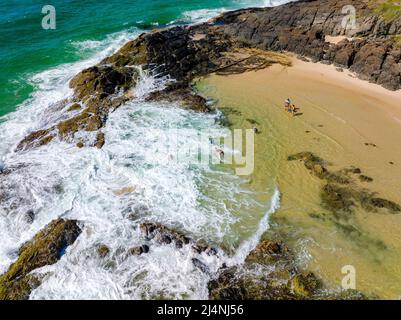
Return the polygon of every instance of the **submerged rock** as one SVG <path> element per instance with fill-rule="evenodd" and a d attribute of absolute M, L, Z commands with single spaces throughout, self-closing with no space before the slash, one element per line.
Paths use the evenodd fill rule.
<path fill-rule="evenodd" d="M 341 215 L 341 213 L 351 213 L 355 203 L 353 199 L 353 195 L 352 191 L 347 188 L 342 187 L 334 184 L 326 184 L 322 189 L 321 193 L 321 197 L 324 207 L 333 212 L 338 218 L 342 217 L 346 217 L 346 215 Z"/>
<path fill-rule="evenodd" d="M 162 225 L 154 223 L 144 223 L 139 226 L 139 228 L 142 234 L 149 240 L 154 239 L 157 243 L 162 244 L 169 244 L 173 242 L 176 246 L 180 248 L 185 244 L 189 244 L 192 240 L 183 234 L 177 231 L 168 228 Z"/>
<path fill-rule="evenodd" d="M 102 244 L 98 246 L 96 250 L 97 250 L 97 253 L 100 258 L 105 258 L 110 252 L 110 248 L 107 246 L 103 244 Z"/>
<path fill-rule="evenodd" d="M 359 178 L 360 181 L 363 182 L 373 182 L 373 178 L 369 177 L 365 175 L 360 175 Z"/>
<path fill-rule="evenodd" d="M 162 225 L 155 223 L 143 223 L 138 227 L 147 240 L 155 240 L 158 244 L 167 245 L 173 243 L 177 249 L 181 249 L 185 245 L 191 244 L 193 252 L 199 254 L 205 253 L 208 255 L 217 255 L 219 250 L 209 245 L 203 240 L 195 241 L 191 239 L 185 235 L 181 232 L 174 230 Z"/>
<path fill-rule="evenodd" d="M 204 273 L 209 274 L 210 274 L 210 270 L 208 266 L 204 263 L 198 259 L 196 258 L 192 258 L 192 262 L 194 266 Z"/>
<path fill-rule="evenodd" d="M 145 245 L 141 245 L 143 246 L 134 247 L 130 249 L 129 250 L 129 254 L 132 255 L 140 255 L 144 253 L 148 253 L 150 249 L 149 246 Z"/>
<path fill-rule="evenodd" d="M 373 179 L 363 174 L 360 168 L 353 167 L 344 169 L 337 172 L 331 172 L 326 168 L 327 162 L 310 152 L 302 152 L 288 157 L 288 161 L 294 161 L 298 160 L 303 162 L 306 168 L 314 175 L 327 183 L 321 188 L 321 197 L 323 206 L 334 214 L 337 219 L 347 219 L 357 205 L 371 212 L 377 209 L 386 209 L 391 213 L 397 213 L 401 212 L 401 206 L 389 200 L 378 198 L 375 193 L 365 189 L 362 189 L 354 183 L 350 174 L 358 174 L 361 182 L 372 182 Z"/>
<path fill-rule="evenodd" d="M 41 146 L 46 145 L 52 141 L 54 137 L 50 132 L 52 130 L 48 129 L 42 129 L 44 130 L 39 130 L 31 133 L 22 140 L 17 146 L 16 151 L 20 151 L 30 149 L 32 148 Z"/>
<path fill-rule="evenodd" d="M 19 250 L 19 256 L 16 262 L 11 265 L 6 273 L 0 276 L 0 300 L 17 300 L 28 299 L 32 289 L 40 284 L 40 280 L 37 276 L 29 274 L 30 272 L 43 266 L 55 264 L 63 255 L 67 247 L 73 244 L 80 234 L 81 230 L 77 222 L 78 221 L 58 219 L 51 222 L 30 241 L 24 244 Z"/>
<path fill-rule="evenodd" d="M 96 137 L 95 146 L 96 147 L 99 149 L 100 149 L 104 146 L 105 142 L 105 134 L 102 132 L 98 132 Z"/>
<path fill-rule="evenodd" d="M 32 210 L 28 210 L 24 215 L 24 216 L 26 223 L 31 224 L 34 222 L 35 218 L 35 212 Z"/>

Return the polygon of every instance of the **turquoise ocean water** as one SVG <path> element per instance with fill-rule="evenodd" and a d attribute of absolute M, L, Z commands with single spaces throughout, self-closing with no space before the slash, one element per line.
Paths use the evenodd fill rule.
<path fill-rule="evenodd" d="M 18 258 L 18 249 L 53 220 L 61 217 L 81 221 L 83 230 L 77 242 L 67 250 L 58 263 L 36 271 L 46 273 L 46 279 L 31 294 L 30 299 L 204 299 L 208 296 L 207 283 L 221 266 L 241 264 L 269 226 L 268 219 L 280 206 L 280 192 L 273 172 L 267 174 L 272 177 L 264 192 L 254 192 L 247 187 L 248 179 L 236 175 L 230 170 L 198 162 L 198 149 L 211 150 L 209 141 L 199 141 L 199 132 L 211 130 L 219 137 L 227 136 L 230 130 L 220 125 L 218 112 L 206 114 L 192 112 L 171 104 L 146 102 L 143 98 L 152 91 L 163 88 L 168 79 L 156 79 L 144 71 L 135 89 L 136 98 L 111 113 L 104 129 L 106 142 L 102 149 L 89 147 L 77 148 L 74 143 L 56 139 L 47 145 L 19 153 L 15 147 L 28 133 L 44 128 L 50 128 L 66 116 L 61 101 L 72 97 L 68 84 L 71 78 L 80 71 L 97 63 L 142 32 L 167 25 L 196 23 L 205 21 L 225 10 L 282 3 L 287 0 L 224 0 L 216 1 L 140 0 L 98 1 L 59 0 L 42 2 L 37 0 L 2 1 L 0 5 L 0 161 L 10 170 L 5 178 L 0 178 L 0 275 Z M 126 254 L 128 249 L 144 244 L 145 240 L 137 228 L 142 222 L 156 222 L 182 231 L 194 240 L 203 240 L 219 247 L 230 248 L 227 252 L 220 250 L 217 256 L 198 255 L 189 244 L 180 249 L 173 245 L 161 246 L 151 241 L 149 253 L 138 257 Z M 55 5 L 57 16 L 57 30 L 42 30 L 42 7 L 47 4 Z M 178 151 L 188 151 L 183 159 L 171 162 L 171 152 L 165 148 L 172 140 Z M 211 272 L 206 274 L 193 266 L 192 258 L 200 259 Z M 108 246 L 110 253 L 105 261 L 96 252 L 100 244 Z M 79 132 L 79 137 L 90 144 L 94 137 L 91 132 Z M 237 152 L 228 147 L 226 154 Z M 129 189 L 133 192 L 120 192 Z"/>
<path fill-rule="evenodd" d="M 137 0 L 121 0 L 117 1 L 103 0 L 90 0 L 86 1 L 72 0 L 56 0 L 50 1 L 28 0 L 6 0 L 0 2 L 0 59 L 1 63 L 0 82 L 0 116 L 15 110 L 16 106 L 29 97 L 35 89 L 35 83 L 29 80 L 32 75 L 62 64 L 77 61 L 92 55 L 94 50 L 98 50 L 97 41 L 102 41 L 108 36 L 123 31 L 134 32 L 140 30 L 148 30 L 156 27 L 175 23 L 180 24 L 196 22 L 216 14 L 220 11 L 250 6 L 261 6 L 270 4 L 275 1 L 253 0 L 151 0 L 147 1 Z M 57 26 L 55 30 L 44 30 L 40 24 L 44 16 L 41 12 L 43 6 L 48 4 L 53 5 L 56 9 Z"/>

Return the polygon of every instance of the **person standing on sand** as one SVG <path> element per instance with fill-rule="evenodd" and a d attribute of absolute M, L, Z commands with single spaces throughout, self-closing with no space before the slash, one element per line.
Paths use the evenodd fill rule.
<path fill-rule="evenodd" d="M 289 110 L 289 111 L 292 115 L 293 116 L 297 115 L 296 114 L 296 106 L 293 104 L 291 104 Z"/>
<path fill-rule="evenodd" d="M 285 110 L 288 111 L 291 105 L 291 99 L 289 98 L 288 97 L 285 101 L 285 105 L 284 103 L 285 107 Z"/>

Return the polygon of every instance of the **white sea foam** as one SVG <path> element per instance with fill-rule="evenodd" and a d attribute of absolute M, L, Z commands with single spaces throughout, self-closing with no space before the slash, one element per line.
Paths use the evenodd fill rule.
<path fill-rule="evenodd" d="M 105 130 L 107 141 L 102 150 L 67 148 L 62 144 L 54 144 L 52 154 L 57 154 L 54 166 L 48 160 L 46 164 L 47 175 L 54 177 L 64 175 L 63 186 L 66 196 L 65 201 L 56 200 L 48 205 L 53 211 L 62 212 L 69 218 L 78 219 L 84 223 L 85 229 L 77 244 L 54 266 L 44 268 L 52 273 L 32 295 L 32 299 L 58 298 L 62 299 L 91 298 L 105 299 L 146 298 L 164 297 L 171 298 L 207 298 L 207 283 L 210 278 L 192 265 L 192 258 L 196 256 L 188 245 L 179 251 L 172 245 L 160 246 L 150 242 L 150 253 L 139 257 L 126 257 L 127 250 L 131 247 L 141 245 L 145 241 L 136 228 L 139 222 L 151 221 L 182 230 L 193 239 L 204 239 L 218 244 L 226 234 L 232 232 L 231 227 L 238 219 L 224 206 L 224 202 L 235 203 L 241 190 L 239 178 L 232 174 L 224 176 L 219 172 L 201 164 L 197 167 L 186 163 L 162 163 L 151 158 L 155 150 L 161 149 L 166 141 L 154 135 L 154 130 L 169 132 L 172 127 L 184 128 L 189 127 L 199 129 L 216 127 L 214 116 L 187 111 L 177 107 L 144 102 L 140 100 L 126 104 L 110 116 Z M 200 201 L 208 194 L 200 191 L 200 186 L 206 187 L 217 180 L 221 189 L 213 196 L 221 201 Z M 106 244 L 111 250 L 110 261 L 104 262 L 96 256 L 96 246 L 101 243 Z M 202 256 L 198 257 L 214 272 L 220 267 L 224 258 Z M 178 144 L 185 148 L 195 142 L 198 136 L 194 135 L 180 138 Z M 119 196 L 115 192 L 131 186 L 135 191 Z M 247 203 L 238 203 L 244 210 L 251 209 Z M 57 156 L 66 159 L 62 167 Z M 52 213 L 48 209 L 46 215 L 47 219 Z M 135 217 L 129 220 L 128 216 L 133 213 Z"/>
<path fill-rule="evenodd" d="M 178 138 L 178 145 L 186 149 L 193 144 L 198 143 L 196 130 L 211 129 L 220 130 L 223 136 L 226 129 L 216 124 L 216 115 L 196 113 L 175 106 L 144 102 L 143 98 L 147 92 L 163 87 L 163 82 L 142 74 L 137 100 L 126 104 L 111 114 L 104 129 L 107 139 L 103 149 L 89 148 L 80 149 L 63 142 L 55 141 L 45 146 L 22 153 L 6 153 L 6 164 L 21 167 L 2 180 L 2 187 L 10 197 L 1 204 L 0 228 L 4 231 L 0 252 L 3 272 L 16 256 L 16 251 L 23 242 L 31 238 L 50 221 L 60 216 L 81 221 L 84 227 L 83 234 L 56 265 L 43 268 L 46 277 L 42 285 L 32 293 L 31 299 L 76 299 L 80 298 L 113 299 L 166 297 L 171 298 L 206 298 L 209 276 L 192 266 L 192 258 L 198 256 L 214 273 L 226 258 L 195 255 L 188 245 L 179 251 L 173 245 L 159 246 L 153 243 L 149 254 L 138 257 L 127 257 L 127 250 L 131 247 L 144 244 L 145 239 L 138 233 L 137 226 L 140 222 L 153 221 L 182 230 L 193 239 L 203 239 L 219 244 L 227 234 L 233 233 L 231 228 L 239 219 L 226 204 L 235 204 L 245 212 L 262 205 L 240 196 L 244 191 L 241 187 L 242 180 L 234 174 L 213 169 L 204 164 L 195 165 L 184 162 L 173 163 L 158 161 L 152 157 L 156 154 L 168 158 L 169 154 L 157 153 L 170 139 L 171 128 L 189 128 L 188 134 Z M 96 246 L 105 243 L 111 250 L 109 261 L 97 258 Z M 35 222 L 30 225 L 25 220 L 25 213 L 30 210 L 35 211 Z M 48 71 L 47 76 L 61 82 L 59 77 Z M 48 123 L 49 119 L 44 110 L 39 110 Z M 4 125 L 10 126 L 14 121 L 12 117 Z M 128 193 L 119 192 L 125 188 L 131 189 Z M 154 132 L 163 132 L 165 136 L 157 136 Z M 47 78 L 41 83 L 52 83 Z M 38 128 L 43 119 L 38 117 Z M 49 99 L 55 97 L 50 90 Z"/>
<path fill-rule="evenodd" d="M 14 149 L 20 140 L 30 132 L 41 128 L 45 128 L 55 123 L 61 115 L 61 110 L 57 110 L 57 103 L 62 100 L 71 96 L 72 92 L 68 85 L 70 79 L 81 70 L 95 64 L 112 53 L 133 37 L 136 33 L 121 32 L 107 38 L 102 45 L 103 49 L 87 59 L 75 63 L 67 64 L 30 76 L 28 81 L 32 82 L 36 89 L 31 98 L 18 107 L 16 111 L 5 116 L 0 119 L 0 156 L 6 167 L 24 166 L 18 176 L 0 180 L 1 187 L 11 190 L 7 199 L 2 199 L 0 206 L 0 229 L 2 233 L 2 245 L 0 249 L 0 273 L 15 257 L 15 246 L 33 235 L 39 229 L 19 222 L 23 220 L 23 215 L 29 210 L 38 208 L 30 203 L 34 198 L 39 200 L 37 206 L 43 206 L 44 202 L 37 194 L 41 188 L 45 189 L 54 184 L 58 184 L 55 177 L 50 176 L 48 180 L 43 181 L 41 175 L 35 169 L 46 163 L 47 159 L 51 160 L 55 155 L 47 146 L 29 154 L 14 153 Z M 18 208 L 15 208 L 17 199 L 21 199 L 24 203 L 19 203 Z M 29 184 L 26 175 L 32 178 Z M 64 152 L 57 149 L 56 152 Z"/>
<path fill-rule="evenodd" d="M 228 265 L 237 265 L 243 263 L 251 251 L 254 250 L 260 241 L 263 234 L 268 230 L 269 226 L 269 217 L 273 214 L 279 209 L 280 205 L 280 193 L 278 189 L 276 189 L 271 200 L 271 204 L 269 209 L 259 223 L 256 232 L 247 240 L 242 243 L 237 250 L 234 256 L 229 258 L 227 262 Z"/>
<path fill-rule="evenodd" d="M 219 8 L 217 9 L 203 9 L 187 11 L 182 14 L 184 20 L 194 24 L 197 24 L 205 22 L 216 16 L 225 12 L 229 10 L 225 8 Z"/>
<path fill-rule="evenodd" d="M 63 112 L 57 110 L 57 102 L 71 95 L 68 82 L 79 71 L 96 63 L 134 36 L 130 33 L 120 33 L 100 43 L 90 43 L 100 52 L 81 62 L 61 66 L 30 77 L 37 89 L 32 98 L 21 105 L 17 111 L 6 116 L 0 126 L 0 158 L 4 157 L 5 166 L 19 168 L 0 180 L 0 186 L 7 198 L 0 203 L 0 229 L 2 233 L 0 248 L 0 274 L 16 259 L 19 246 L 31 238 L 48 223 L 58 217 L 80 220 L 84 230 L 74 245 L 69 248 L 57 264 L 37 270 L 46 275 L 42 285 L 32 292 L 31 299 L 112 299 L 189 298 L 196 299 L 207 298 L 207 286 L 210 276 L 193 267 L 192 258 L 200 259 L 214 274 L 225 261 L 231 265 L 243 262 L 246 256 L 257 244 L 268 225 L 269 216 L 279 207 L 279 192 L 275 191 L 268 210 L 257 227 L 255 234 L 246 241 L 236 234 L 234 224 L 246 222 L 247 212 L 264 211 L 265 204 L 255 201 L 252 192 L 242 188 L 243 180 L 232 173 L 200 163 L 155 161 L 154 156 L 169 158 L 169 154 L 158 153 L 171 138 L 171 128 L 195 129 L 178 138 L 178 145 L 185 149 L 199 141 L 195 131 L 214 128 L 224 135 L 227 130 L 216 123 L 216 115 L 196 113 L 173 105 L 146 102 L 143 98 L 150 92 L 163 86 L 168 79 L 157 80 L 144 73 L 136 92 L 136 100 L 126 104 L 110 115 L 105 129 L 106 143 L 101 150 L 94 148 L 79 149 L 64 142 L 54 141 L 47 145 L 27 152 L 17 153 L 13 151 L 16 145 L 28 132 L 55 124 Z M 195 240 L 202 239 L 218 245 L 228 238 L 235 242 L 243 241 L 233 257 L 228 257 L 221 252 L 216 256 L 194 254 L 189 245 L 177 250 L 173 244 L 163 246 L 144 240 L 138 229 L 138 224 L 147 221 L 156 222 L 181 230 Z M 150 244 L 150 253 L 140 256 L 127 256 L 129 248 L 144 244 Z M 105 259 L 99 258 L 95 250 L 100 243 L 110 247 L 110 255 Z M 26 213 L 31 210 L 35 213 L 35 221 L 30 225 L 26 220 Z M 198 21 L 205 19 L 207 14 L 202 13 L 190 18 Z"/>
<path fill-rule="evenodd" d="M 194 24 L 204 23 L 213 18 L 227 11 L 247 7 L 271 7 L 276 6 L 297 0 L 238 0 L 233 2 L 230 7 L 202 9 L 197 10 L 185 11 L 182 15 L 182 19 L 174 22 L 182 21 Z"/>

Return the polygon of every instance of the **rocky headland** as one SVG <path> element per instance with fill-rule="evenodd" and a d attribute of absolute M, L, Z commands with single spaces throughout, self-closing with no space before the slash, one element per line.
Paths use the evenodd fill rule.
<path fill-rule="evenodd" d="M 246 9 L 225 13 L 206 23 L 192 26 L 181 26 L 158 30 L 143 34 L 123 46 L 119 51 L 92 67 L 81 72 L 71 80 L 70 86 L 74 91 L 74 97 L 54 107 L 64 110 L 63 119 L 53 125 L 28 134 L 16 147 L 17 152 L 28 152 L 58 139 L 75 144 L 77 148 L 90 147 L 102 148 L 107 138 L 102 130 L 108 120 L 108 115 L 124 103 L 135 98 L 135 86 L 140 78 L 140 68 L 157 77 L 168 77 L 172 80 L 164 90 L 154 92 L 146 98 L 150 101 L 180 102 L 182 106 L 201 112 L 211 111 L 207 101 L 193 90 L 192 83 L 195 78 L 213 73 L 232 74 L 264 68 L 276 63 L 290 65 L 286 52 L 291 52 L 316 62 L 322 62 L 349 69 L 362 79 L 381 85 L 390 90 L 401 89 L 401 48 L 397 42 L 401 29 L 401 21 L 397 15 L 389 17 L 368 1 L 358 0 L 320 0 L 316 1 L 299 1 L 272 8 Z M 286 299 L 337 298 L 362 298 L 354 292 L 344 296 L 325 295 L 321 281 L 313 274 L 299 270 L 295 264 L 293 256 L 284 244 L 264 239 L 250 254 L 243 266 L 223 267 L 217 275 L 213 275 L 209 285 L 210 299 Z M 0 279 L 0 299 L 27 299 L 32 289 L 40 283 L 40 278 L 29 274 L 35 269 L 55 263 L 61 258 L 64 250 L 78 238 L 80 229 L 76 221 L 55 220 L 43 229 L 35 238 L 20 249 L 18 259 Z M 356 200 L 374 209 L 384 207 L 393 212 L 400 212 L 399 205 L 372 195 L 349 189 L 346 175 L 329 173 L 322 160 L 312 154 L 304 153 L 288 159 L 304 161 L 306 167 L 327 184 L 322 191 L 323 200 L 336 212 L 348 213 Z M 177 247 L 190 244 L 198 253 L 217 254 L 215 248 L 198 244 L 181 233 L 152 223 L 139 226 L 146 239 L 155 239 L 161 244 L 174 242 Z M 342 9 L 350 4 L 355 7 L 357 28 L 344 28 L 342 22 L 345 16 Z M 149 248 L 144 246 L 130 249 L 131 254 L 146 254 Z M 193 263 L 204 272 L 208 272 L 206 266 L 194 258 Z M 93 133 L 86 141 L 77 133 L 83 131 Z M 101 247 L 98 251 L 100 256 L 107 256 L 108 247 Z M 336 43 L 327 41 L 327 37 L 344 37 Z M 265 271 L 256 276 L 254 270 L 261 268 Z M 1 179 L 7 179 L 6 173 Z M 8 195 L 1 194 L 0 199 Z M 370 177 L 360 176 L 365 180 Z"/>
<path fill-rule="evenodd" d="M 136 39 L 125 44 L 118 52 L 102 61 L 97 65 L 83 71 L 73 78 L 69 84 L 75 93 L 75 98 L 63 102 L 66 111 L 65 120 L 49 128 L 44 128 L 30 134 L 18 144 L 17 150 L 24 150 L 49 143 L 56 137 L 68 141 L 74 141 L 78 147 L 89 146 L 103 147 L 105 137 L 101 130 L 107 120 L 107 115 L 125 102 L 135 97 L 135 85 L 139 78 L 139 72 L 134 66 L 140 66 L 158 77 L 167 76 L 174 80 L 165 90 L 155 92 L 147 98 L 151 100 L 180 101 L 183 105 L 198 111 L 209 111 L 205 99 L 195 94 L 191 88 L 191 82 L 194 78 L 216 72 L 225 73 L 236 73 L 263 68 L 274 63 L 288 64 L 289 62 L 281 53 L 288 51 L 313 60 L 336 65 L 342 68 L 348 68 L 362 79 L 379 84 L 391 90 L 401 89 L 401 48 L 397 37 L 401 32 L 401 23 L 398 17 L 391 19 L 380 13 L 370 1 L 359 0 L 347 1 L 321 0 L 323 1 L 299 1 L 272 8 L 248 9 L 225 13 L 206 23 L 193 26 L 181 26 L 158 30 L 143 34 Z M 351 4 L 355 9 L 356 14 L 355 29 L 351 26 L 344 28 L 343 21 L 347 16 L 342 9 Z M 87 142 L 74 139 L 75 134 L 80 130 L 98 133 L 93 141 Z M 337 43 L 325 41 L 329 37 L 341 36 L 345 38 Z"/>

